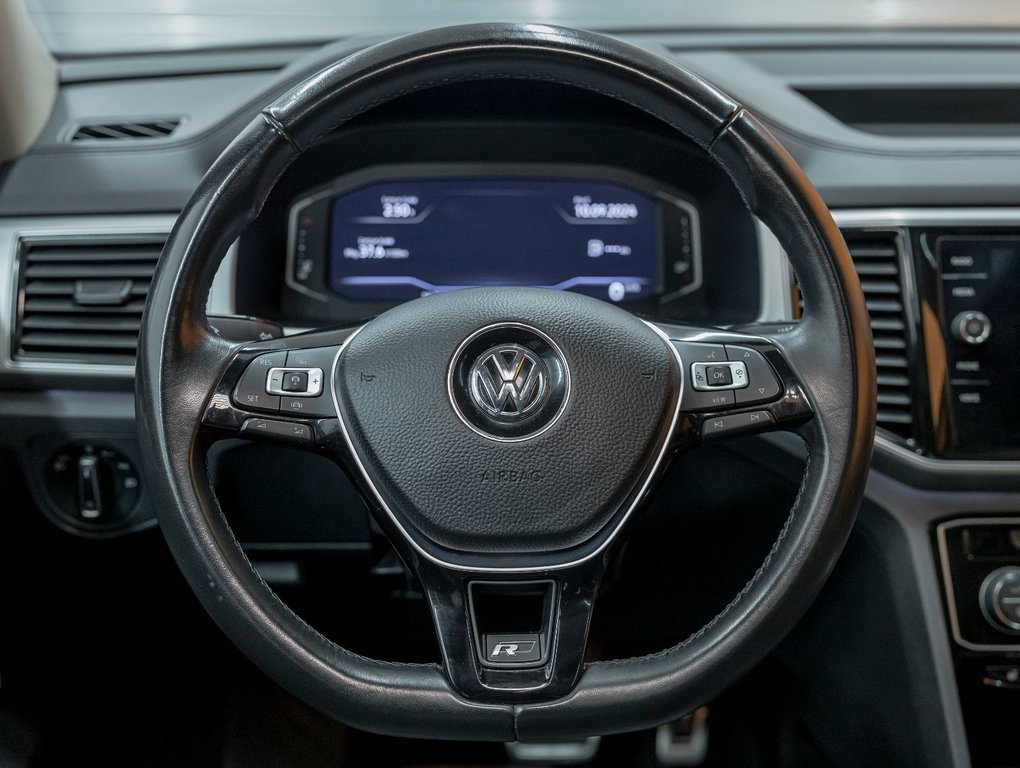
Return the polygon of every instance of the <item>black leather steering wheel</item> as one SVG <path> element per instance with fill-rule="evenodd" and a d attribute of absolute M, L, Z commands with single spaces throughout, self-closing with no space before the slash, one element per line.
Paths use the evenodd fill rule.
<path fill-rule="evenodd" d="M 606 37 L 547 26 L 492 24 L 433 30 L 366 49 L 317 73 L 263 110 L 216 161 L 179 217 L 153 280 L 141 333 L 137 377 L 137 411 L 147 480 L 168 545 L 197 596 L 234 643 L 280 684 L 322 711 L 356 727 L 394 735 L 481 740 L 557 740 L 643 728 L 675 719 L 712 696 L 760 660 L 800 618 L 833 567 L 854 522 L 870 461 L 875 412 L 875 373 L 868 318 L 852 263 L 828 211 L 793 160 L 742 106 L 674 64 Z M 357 328 L 336 329 L 241 346 L 225 341 L 209 325 L 204 308 L 218 259 L 257 213 L 275 182 L 295 157 L 352 117 L 411 93 L 444 84 L 502 79 L 537 80 L 597 92 L 643 111 L 698 145 L 727 171 L 747 205 L 781 240 L 797 273 L 806 305 L 802 320 L 785 328 L 738 332 L 647 323 L 610 304 L 575 294 L 536 289 L 477 289 L 412 300 Z M 296 440 L 348 466 L 390 540 L 428 593 L 444 664 L 399 664 L 364 658 L 336 646 L 293 614 L 259 577 L 234 539 L 210 487 L 205 448 L 216 437 L 264 433 L 267 424 L 277 436 Z M 667 458 L 712 439 L 770 429 L 796 430 L 805 440 L 809 456 L 798 498 L 766 560 L 724 610 L 693 636 L 652 656 L 605 662 L 585 662 L 588 624 L 604 570 Z M 539 594 L 542 620 L 523 634 L 484 634 L 479 595 Z M 283 369 L 308 370 L 323 394 L 300 401 L 266 392 Z M 734 376 L 749 376 L 751 387 L 723 392 L 698 389 L 699 364 L 725 364 Z"/>

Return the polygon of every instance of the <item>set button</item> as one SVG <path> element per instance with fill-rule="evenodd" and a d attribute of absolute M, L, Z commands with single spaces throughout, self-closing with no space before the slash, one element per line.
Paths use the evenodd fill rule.
<path fill-rule="evenodd" d="M 236 387 L 233 398 L 235 405 L 245 410 L 255 411 L 278 412 L 280 407 L 280 396 L 269 393 L 266 389 L 267 376 L 273 368 L 285 366 L 288 352 L 285 350 L 261 355 L 254 359 L 247 367 Z"/>

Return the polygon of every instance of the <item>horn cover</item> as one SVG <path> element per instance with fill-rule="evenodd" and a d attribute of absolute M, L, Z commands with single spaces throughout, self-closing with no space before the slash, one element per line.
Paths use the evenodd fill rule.
<path fill-rule="evenodd" d="M 667 341 L 639 320 L 615 306 L 578 294 L 526 288 L 483 288 L 437 295 L 396 307 L 367 324 L 342 350 L 335 372 L 338 409 L 350 443 L 377 495 L 402 527 L 414 529 L 439 548 L 468 553 L 544 553 L 573 549 L 607 530 L 660 457 L 674 419 L 681 383 L 676 358 Z"/>

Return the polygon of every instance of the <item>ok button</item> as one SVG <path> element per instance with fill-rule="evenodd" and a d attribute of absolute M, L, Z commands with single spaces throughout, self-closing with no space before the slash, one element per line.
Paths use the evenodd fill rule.
<path fill-rule="evenodd" d="M 706 375 L 709 386 L 723 386 L 733 384 L 733 378 L 730 366 L 709 366 L 706 371 Z"/>
<path fill-rule="evenodd" d="M 743 361 L 730 361 L 721 363 L 696 362 L 691 365 L 691 382 L 695 390 L 706 391 L 738 389 L 748 386 L 747 369 Z"/>

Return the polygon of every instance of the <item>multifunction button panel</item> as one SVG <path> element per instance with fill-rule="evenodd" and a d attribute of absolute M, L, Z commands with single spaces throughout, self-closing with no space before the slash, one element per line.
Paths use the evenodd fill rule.
<path fill-rule="evenodd" d="M 764 431 L 810 418 L 811 408 L 798 381 L 778 349 L 764 339 L 725 332 L 696 331 L 711 340 L 706 342 L 671 339 L 682 367 L 683 383 L 680 410 L 690 415 L 674 439 L 679 446 L 692 440 L 715 440 L 732 435 Z M 249 360 L 234 384 L 225 382 L 211 402 L 205 418 L 206 423 L 238 430 L 246 436 L 263 437 L 302 444 L 317 443 L 322 425 L 302 423 L 306 420 L 337 419 L 331 380 L 334 364 L 341 346 L 320 347 L 262 352 Z"/>
<path fill-rule="evenodd" d="M 233 404 L 244 410 L 279 414 L 302 418 L 336 417 L 336 413 L 326 380 L 339 347 L 321 347 L 311 349 L 270 352 L 254 358 L 243 373 L 233 393 Z"/>
<path fill-rule="evenodd" d="M 684 411 L 715 411 L 768 402 L 778 398 L 783 390 L 776 372 L 760 352 L 748 346 L 677 341 L 673 341 L 688 377 L 688 385 L 684 389 L 681 406 Z"/>

